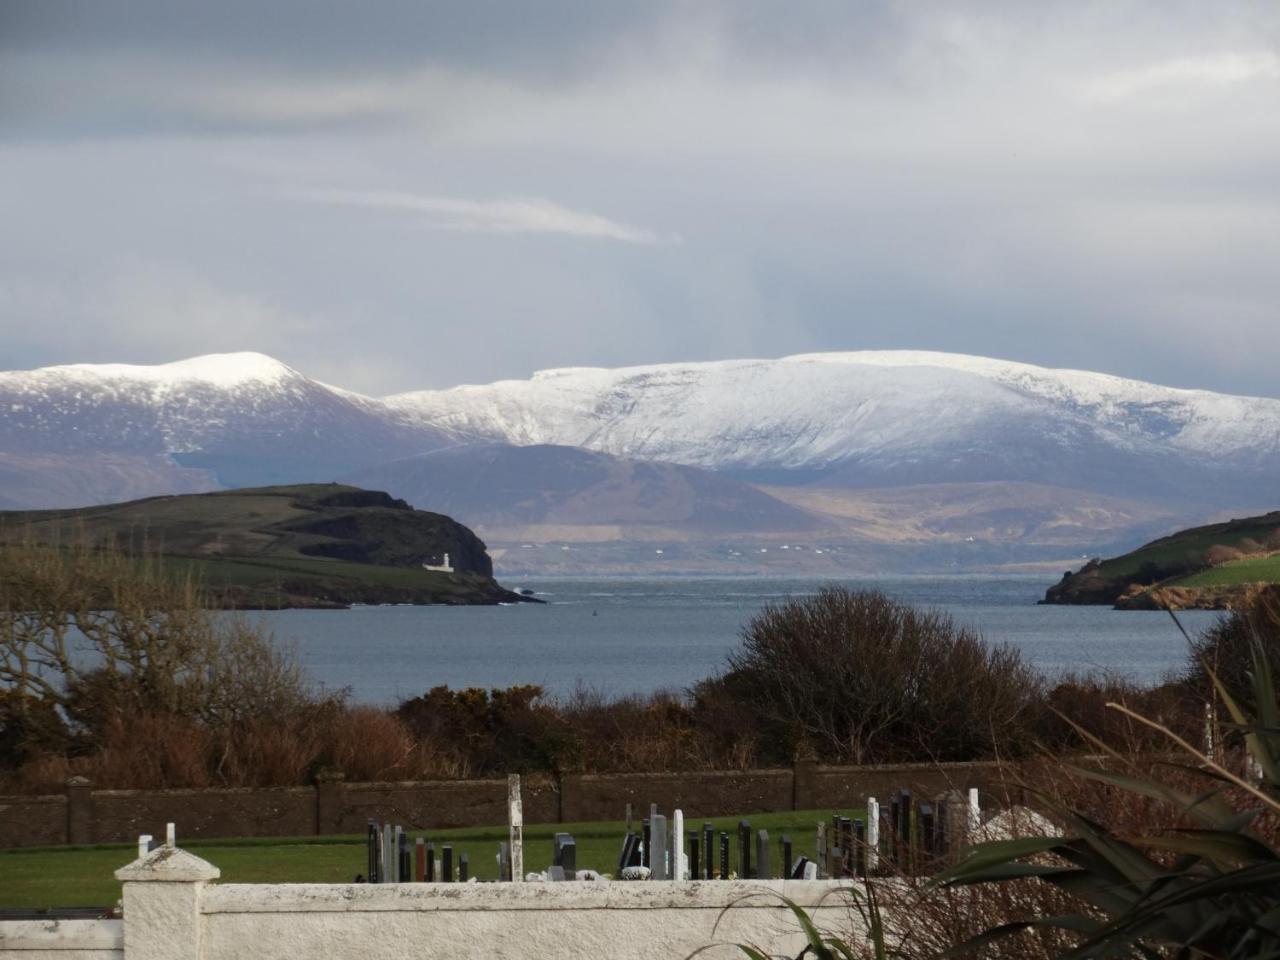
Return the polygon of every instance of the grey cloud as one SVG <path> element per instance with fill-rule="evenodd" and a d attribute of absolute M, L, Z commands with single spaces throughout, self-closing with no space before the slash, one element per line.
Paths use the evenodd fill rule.
<path fill-rule="evenodd" d="M 540 366 L 617 364 L 874 347 L 938 348 L 1095 369 L 1178 384 L 1275 395 L 1280 349 L 1274 336 L 1280 137 L 1273 115 L 1280 81 L 1270 75 L 1280 11 L 1273 3 L 799 3 L 733 2 L 438 4 L 203 3 L 34 0 L 0 5 L 0 217 L 0 324 L 6 367 L 95 360 L 157 361 L 213 350 L 260 349 L 334 383 L 373 393 L 524 375 Z M 338 185 L 350 191 L 342 203 L 298 203 Z"/>

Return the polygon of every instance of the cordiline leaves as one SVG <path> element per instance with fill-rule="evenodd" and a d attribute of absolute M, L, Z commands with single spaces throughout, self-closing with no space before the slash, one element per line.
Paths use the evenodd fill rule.
<path fill-rule="evenodd" d="M 1236 811 L 1219 798 L 1217 791 L 1194 796 L 1156 782 L 1124 774 L 1064 764 L 1065 768 L 1085 778 L 1113 786 L 1147 797 L 1176 805 L 1198 820 L 1215 829 L 1231 829 L 1227 825 L 1236 815 Z"/>
<path fill-rule="evenodd" d="M 971 848 L 965 858 L 953 868 L 936 878 L 936 882 L 948 885 L 970 882 L 968 878 L 996 866 L 1005 865 L 1029 856 L 1050 852 L 1070 842 L 1070 838 L 1046 837 L 1035 837 L 983 843 Z"/>
<path fill-rule="evenodd" d="M 1183 853 L 1209 861 L 1221 867 L 1278 860 L 1276 852 L 1256 838 L 1238 832 L 1201 830 L 1184 830 L 1157 837 L 1145 837 L 1138 841 L 1143 846 Z"/>

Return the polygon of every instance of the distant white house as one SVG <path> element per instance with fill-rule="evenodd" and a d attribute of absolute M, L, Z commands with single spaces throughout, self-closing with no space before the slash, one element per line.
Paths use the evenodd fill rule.
<path fill-rule="evenodd" d="M 430 571 L 451 573 L 455 570 L 450 563 L 450 556 L 448 552 L 443 553 L 443 562 L 438 565 L 434 565 L 426 563 L 422 564 L 423 569 Z"/>

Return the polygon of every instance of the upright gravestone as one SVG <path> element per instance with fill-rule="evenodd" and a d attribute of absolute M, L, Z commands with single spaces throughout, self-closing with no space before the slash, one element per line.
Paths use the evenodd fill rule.
<path fill-rule="evenodd" d="M 682 810 L 675 809 L 672 816 L 671 837 L 671 867 L 672 879 L 679 880 L 686 880 L 687 870 L 684 845 L 684 819 Z"/>
<path fill-rule="evenodd" d="M 508 780 L 509 835 L 511 863 L 511 879 L 516 882 L 522 881 L 524 877 L 523 844 L 523 816 L 520 778 L 519 774 L 510 774 Z"/>
<path fill-rule="evenodd" d="M 394 883 L 397 877 L 396 858 L 395 832 L 396 828 L 388 823 L 383 825 L 382 834 L 382 843 L 381 847 L 382 855 L 380 867 L 380 878 L 382 883 Z"/>
<path fill-rule="evenodd" d="M 763 880 L 772 879 L 769 861 L 769 836 L 767 830 L 761 829 L 757 831 L 756 842 L 756 877 Z"/>
<path fill-rule="evenodd" d="M 781 849 L 781 861 L 783 879 L 791 877 L 793 870 L 793 851 L 791 838 L 789 834 L 783 834 L 780 839 Z"/>
<path fill-rule="evenodd" d="M 879 804 L 875 797 L 869 797 L 867 803 L 867 867 L 868 873 L 873 874 L 879 869 L 880 819 L 881 814 Z"/>
<path fill-rule="evenodd" d="M 719 877 L 722 881 L 729 879 L 730 843 L 728 832 L 722 831 L 719 836 L 719 854 L 720 858 Z"/>
<path fill-rule="evenodd" d="M 744 820 L 739 822 L 738 829 L 738 849 L 739 879 L 746 879 L 752 877 L 750 848 L 751 844 L 751 829 L 748 821 Z"/>
<path fill-rule="evenodd" d="M 703 855 L 705 862 L 705 879 L 712 880 L 715 874 L 715 833 L 713 824 L 709 822 L 703 822 Z"/>
<path fill-rule="evenodd" d="M 376 821 L 369 819 L 366 838 L 367 853 L 366 874 L 367 883 L 379 883 L 379 855 L 378 851 L 380 832 L 380 828 Z"/>
<path fill-rule="evenodd" d="M 826 823 L 821 821 L 817 823 L 816 833 L 815 862 L 819 866 L 821 875 L 825 878 L 830 877 L 830 872 L 828 864 L 828 839 L 826 833 Z"/>
<path fill-rule="evenodd" d="M 936 838 L 935 833 L 936 823 L 933 805 L 921 803 L 918 808 L 919 843 L 927 859 L 931 858 L 936 854 L 935 843 Z"/>
<path fill-rule="evenodd" d="M 689 831 L 688 836 L 689 876 L 691 880 L 697 880 L 701 878 L 701 864 L 699 854 L 699 833 L 696 831 Z"/>
<path fill-rule="evenodd" d="M 666 816 L 656 813 L 651 816 L 650 823 L 650 836 L 651 850 L 649 860 L 650 872 L 650 879 L 657 880 L 668 880 L 667 848 L 667 835 Z"/>
<path fill-rule="evenodd" d="M 628 867 L 638 865 L 639 845 L 639 839 L 635 833 L 628 831 L 624 839 L 618 862 L 618 870 L 619 874 Z"/>
<path fill-rule="evenodd" d="M 867 874 L 867 853 L 866 828 L 863 819 L 853 819 L 855 857 L 854 864 L 854 872 L 856 876 L 865 878 Z"/>

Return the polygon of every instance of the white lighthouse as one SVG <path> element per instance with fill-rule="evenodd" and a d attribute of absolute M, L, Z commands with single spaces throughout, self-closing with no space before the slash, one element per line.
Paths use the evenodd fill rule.
<path fill-rule="evenodd" d="M 443 562 L 438 565 L 434 565 L 426 563 L 422 565 L 425 570 L 436 572 L 452 573 L 455 569 L 451 566 L 449 552 L 443 553 Z"/>

